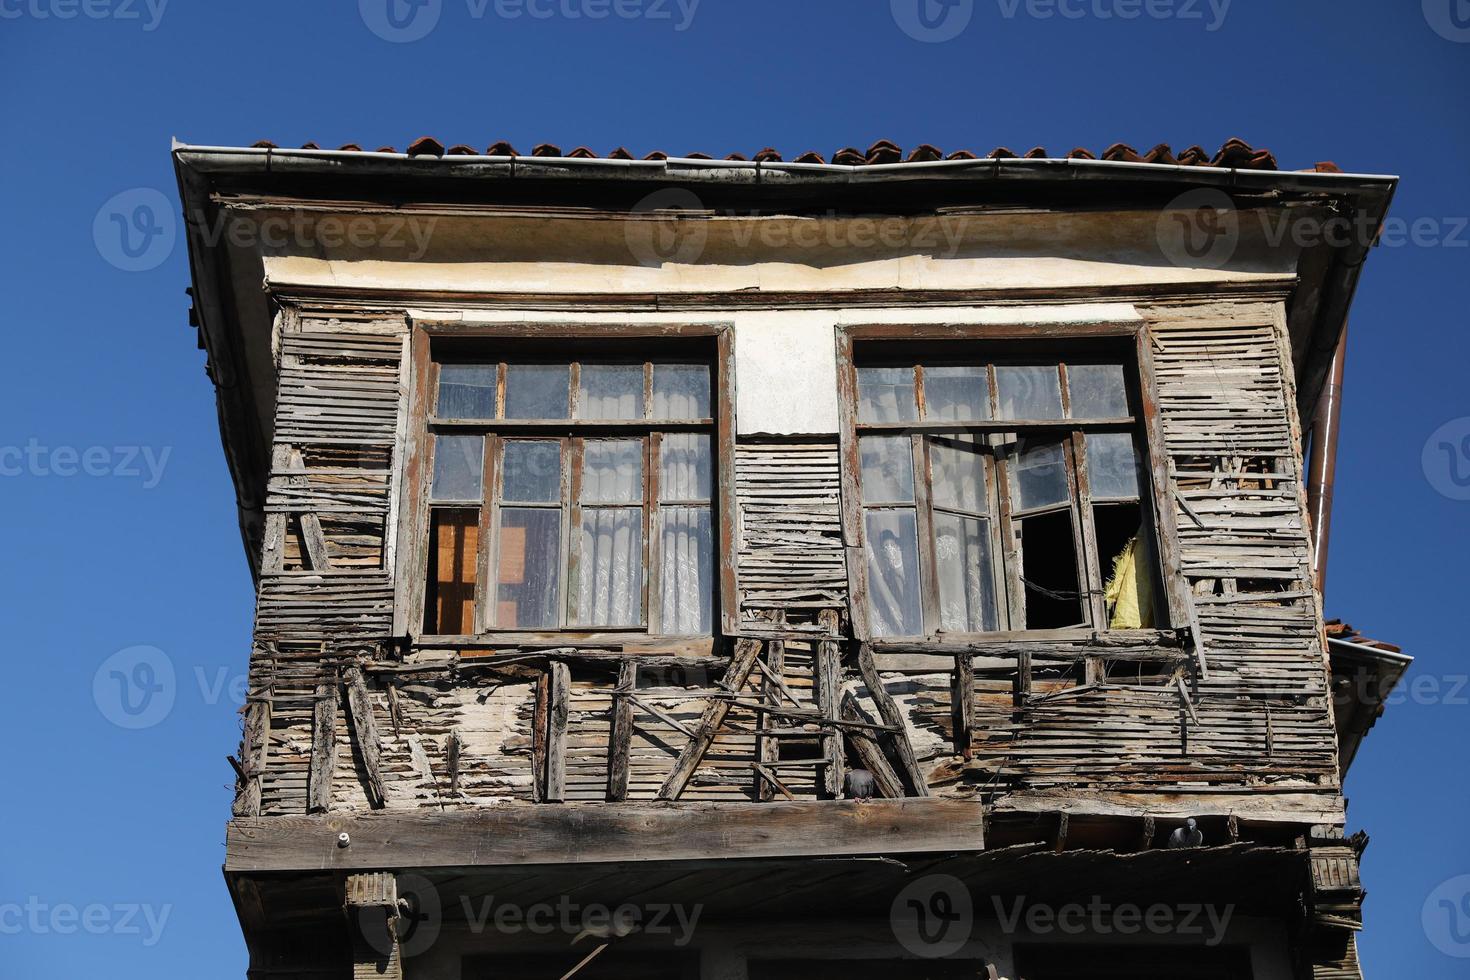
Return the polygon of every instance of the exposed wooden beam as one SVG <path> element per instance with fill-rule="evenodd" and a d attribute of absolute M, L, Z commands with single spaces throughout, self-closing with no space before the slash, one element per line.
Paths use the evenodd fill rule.
<path fill-rule="evenodd" d="M 635 706 L 632 694 L 636 690 L 638 665 L 634 659 L 626 659 L 620 665 L 617 685 L 612 712 L 606 797 L 609 802 L 620 802 L 626 799 L 628 793 L 631 740 L 635 719 Z"/>
<path fill-rule="evenodd" d="M 975 685 L 973 656 L 967 652 L 956 656 L 952 680 L 952 721 L 954 729 L 954 751 L 968 762 L 972 757 L 972 741 L 975 724 Z"/>
<path fill-rule="evenodd" d="M 897 755 L 903 767 L 912 795 L 919 797 L 927 797 L 931 794 L 907 733 L 907 726 L 903 713 L 887 690 L 874 665 L 871 647 L 865 643 L 859 646 L 858 661 L 860 673 L 885 725 L 893 727 Z"/>
<path fill-rule="evenodd" d="M 569 667 L 565 663 L 553 662 L 548 672 L 550 681 L 550 697 L 545 749 L 546 767 L 545 803 L 561 803 L 565 798 L 566 746 L 571 684 Z"/>
<path fill-rule="evenodd" d="M 386 791 L 380 760 L 380 745 L 367 688 L 361 669 L 355 666 L 347 669 L 344 674 L 348 696 L 349 714 L 360 757 L 367 777 L 369 805 L 374 809 L 382 809 L 386 803 Z"/>
<path fill-rule="evenodd" d="M 722 698 L 714 698 L 709 700 L 695 733 L 678 757 L 671 772 L 658 792 L 657 798 L 663 800 L 675 800 L 679 798 L 714 739 L 731 706 L 730 702 Z M 730 666 L 721 683 L 724 689 L 732 695 L 738 693 L 746 682 L 762 647 L 760 640 L 743 639 L 736 642 Z"/>
<path fill-rule="evenodd" d="M 336 723 L 339 701 L 338 684 L 334 681 L 325 681 L 317 684 L 313 713 L 312 749 L 309 773 L 309 783 L 308 813 L 326 812 L 331 807 L 332 783 L 336 761 Z"/>
<path fill-rule="evenodd" d="M 227 827 L 227 872 L 498 866 L 573 865 L 631 861 L 675 861 L 769 857 L 887 855 L 982 850 L 985 807 L 973 800 L 935 800 L 813 801 L 733 804 L 703 803 L 618 804 L 583 807 L 515 807 L 242 818 Z M 348 833 L 351 844 L 339 847 L 340 833 Z"/>
<path fill-rule="evenodd" d="M 847 737 L 863 767 L 872 773 L 879 792 L 884 798 L 895 799 L 904 797 L 903 783 L 892 767 L 873 733 L 859 728 L 848 728 Z M 844 721 L 866 723 L 871 721 L 862 711 L 856 697 L 850 692 L 845 692 L 842 699 L 841 712 Z"/>
<path fill-rule="evenodd" d="M 823 719 L 839 720 L 841 716 L 841 696 L 842 672 L 839 641 L 835 638 L 822 639 L 816 646 L 815 677 L 818 703 Z M 844 786 L 844 746 L 842 729 L 830 726 L 825 728 L 822 740 L 823 755 L 826 760 L 824 779 L 826 797 L 833 799 L 841 799 Z M 838 629 L 838 615 L 836 609 L 824 609 L 818 615 L 818 623 L 834 638 Z"/>

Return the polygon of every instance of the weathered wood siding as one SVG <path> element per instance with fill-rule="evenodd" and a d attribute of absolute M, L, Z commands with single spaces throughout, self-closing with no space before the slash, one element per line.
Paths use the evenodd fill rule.
<path fill-rule="evenodd" d="M 998 796 L 1012 791 L 1093 788 L 1120 791 L 1290 790 L 1336 795 L 1335 749 L 1317 598 L 1311 587 L 1299 434 L 1282 325 L 1269 304 L 1234 304 L 1146 311 L 1153 451 L 1162 464 L 1167 566 L 1179 629 L 1054 640 L 1014 639 L 979 652 L 877 650 L 868 673 L 883 689 L 868 688 L 849 620 L 838 439 L 744 439 L 734 450 L 740 636 L 760 645 L 753 667 L 729 686 L 730 636 L 708 658 L 641 657 L 634 648 L 498 649 L 491 658 L 472 651 L 404 649 L 392 642 L 394 501 L 405 428 L 405 326 L 380 320 L 355 324 L 288 317 L 280 345 L 280 389 L 249 709 L 237 814 L 305 813 L 316 799 L 335 809 L 443 807 L 668 798 L 739 801 L 831 797 L 849 757 L 882 769 L 880 784 L 911 794 Z M 367 712 L 348 710 L 343 670 L 365 671 Z"/>

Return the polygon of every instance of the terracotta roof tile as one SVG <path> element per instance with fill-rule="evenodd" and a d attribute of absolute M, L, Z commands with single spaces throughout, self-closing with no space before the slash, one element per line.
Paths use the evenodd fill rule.
<path fill-rule="evenodd" d="M 1367 638 L 1358 633 L 1353 627 L 1338 620 L 1328 620 L 1325 625 L 1329 638 L 1343 641 L 1396 653 L 1401 653 L 1401 647 L 1392 644 Z"/>
<path fill-rule="evenodd" d="M 1258 170 L 1278 170 L 1278 161 L 1268 149 L 1258 149 L 1237 138 L 1230 139 L 1213 155 L 1197 144 L 1175 154 L 1170 144 L 1159 144 L 1144 154 L 1127 144 L 1115 143 L 1098 155 L 1080 146 L 1064 155 L 1070 159 Z M 944 151 L 930 144 L 920 144 L 907 153 L 891 140 L 878 140 L 865 151 L 851 146 L 838 149 L 828 158 L 811 149 L 794 158 L 797 163 L 853 166 L 979 159 L 981 155 L 969 150 Z M 406 152 L 412 156 L 474 155 L 478 152 L 467 144 L 457 144 L 446 151 L 442 142 L 426 135 L 414 141 Z M 633 160 L 636 156 L 621 145 L 604 156 L 584 145 L 565 155 L 577 159 Z M 737 162 L 779 163 L 784 158 L 776 148 L 765 147 L 749 157 L 733 152 L 722 159 Z M 496 141 L 484 153 L 490 156 L 521 156 L 508 141 Z M 563 157 L 561 146 L 542 142 L 531 151 L 533 157 Z M 1019 155 L 1004 145 L 984 155 L 991 159 L 1016 159 Z M 1053 158 L 1044 147 L 1036 147 L 1023 154 L 1026 159 Z M 1323 162 L 1314 166 L 1317 173 L 1341 173 L 1335 164 Z M 656 149 L 641 159 L 658 161 L 670 158 L 668 153 Z M 277 149 L 277 144 L 263 140 L 252 145 L 256 148 Z M 687 159 L 714 159 L 706 153 L 686 154 Z M 360 144 L 348 143 L 340 148 L 345 151 L 360 151 Z M 391 146 L 379 147 L 379 153 L 396 153 Z M 318 149 L 317 143 L 306 143 L 304 149 Z"/>

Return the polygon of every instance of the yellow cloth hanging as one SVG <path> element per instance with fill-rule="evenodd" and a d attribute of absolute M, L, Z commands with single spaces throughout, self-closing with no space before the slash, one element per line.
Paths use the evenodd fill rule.
<path fill-rule="evenodd" d="M 1110 629 L 1138 629 L 1154 627 L 1153 592 L 1153 574 L 1150 550 L 1144 543 L 1144 528 L 1132 538 L 1115 560 L 1111 578 L 1105 590 L 1105 600 L 1111 612 Z"/>

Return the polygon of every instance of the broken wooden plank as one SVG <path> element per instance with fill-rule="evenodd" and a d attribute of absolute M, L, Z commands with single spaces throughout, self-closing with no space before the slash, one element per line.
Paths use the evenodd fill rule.
<path fill-rule="evenodd" d="M 973 656 L 967 652 L 956 656 L 951 689 L 952 717 L 955 753 L 968 761 L 972 756 L 972 741 L 975 724 L 975 685 Z"/>
<path fill-rule="evenodd" d="M 819 708 L 824 719 L 839 721 L 841 714 L 841 680 L 842 674 L 839 642 L 835 639 L 823 639 L 817 644 L 814 677 Z M 825 796 L 831 799 L 841 799 L 844 786 L 844 766 L 843 737 L 840 729 L 830 726 L 822 737 L 822 749 L 826 764 L 824 775 Z M 838 626 L 838 615 L 836 609 L 825 609 L 818 614 L 818 622 L 830 633 L 836 634 Z"/>
<path fill-rule="evenodd" d="M 298 512 L 298 519 L 301 530 L 304 552 L 303 556 L 309 563 L 309 567 L 314 570 L 322 570 L 331 567 L 326 539 L 319 516 L 314 512 Z M 287 479 L 287 486 L 303 488 L 308 486 L 304 460 L 299 448 L 293 446 L 289 451 L 288 463 L 293 475 Z"/>
<path fill-rule="evenodd" d="M 242 738 L 240 763 L 244 773 L 232 810 L 234 817 L 252 817 L 261 815 L 262 793 L 262 779 L 267 766 L 271 712 L 271 705 L 268 692 L 263 700 L 251 700 L 245 712 L 246 719 Z"/>
<path fill-rule="evenodd" d="M 858 656 L 859 670 L 884 723 L 895 728 L 893 735 L 897 754 L 902 764 L 911 795 L 928 798 L 930 792 L 907 733 L 906 721 L 902 712 L 885 687 L 874 665 L 871 647 L 865 643 L 860 645 Z"/>
<path fill-rule="evenodd" d="M 783 682 L 785 643 L 780 640 L 771 640 L 766 645 L 766 664 L 757 656 L 756 663 L 764 675 L 763 687 L 767 703 L 779 706 L 783 693 L 796 706 L 799 702 Z M 778 761 L 780 753 L 780 744 L 777 738 L 763 735 L 757 741 L 757 761 L 763 764 Z M 758 769 L 756 791 L 758 800 L 768 801 L 774 798 L 773 785 Z M 756 714 L 757 727 L 766 728 L 768 717 L 764 711 Z M 785 614 L 778 614 L 778 624 L 784 624 Z"/>
<path fill-rule="evenodd" d="M 336 760 L 336 748 L 335 727 L 339 702 L 338 685 L 334 682 L 325 681 L 317 685 L 313 710 L 313 726 L 311 759 L 308 778 L 308 813 L 326 812 L 331 806 L 332 783 Z"/>
<path fill-rule="evenodd" d="M 730 701 L 718 698 L 709 701 L 694 735 L 680 754 L 671 772 L 659 790 L 656 798 L 663 800 L 675 800 L 679 798 L 715 737 L 730 708 Z M 761 641 L 745 639 L 736 642 L 730 665 L 721 683 L 722 687 L 731 694 L 737 693 L 744 685 L 762 648 Z"/>
<path fill-rule="evenodd" d="M 347 687 L 349 715 L 358 750 L 366 775 L 369 805 L 374 809 L 382 809 L 386 804 L 386 790 L 380 758 L 381 750 L 365 680 L 361 669 L 354 666 L 345 671 L 344 677 Z"/>

